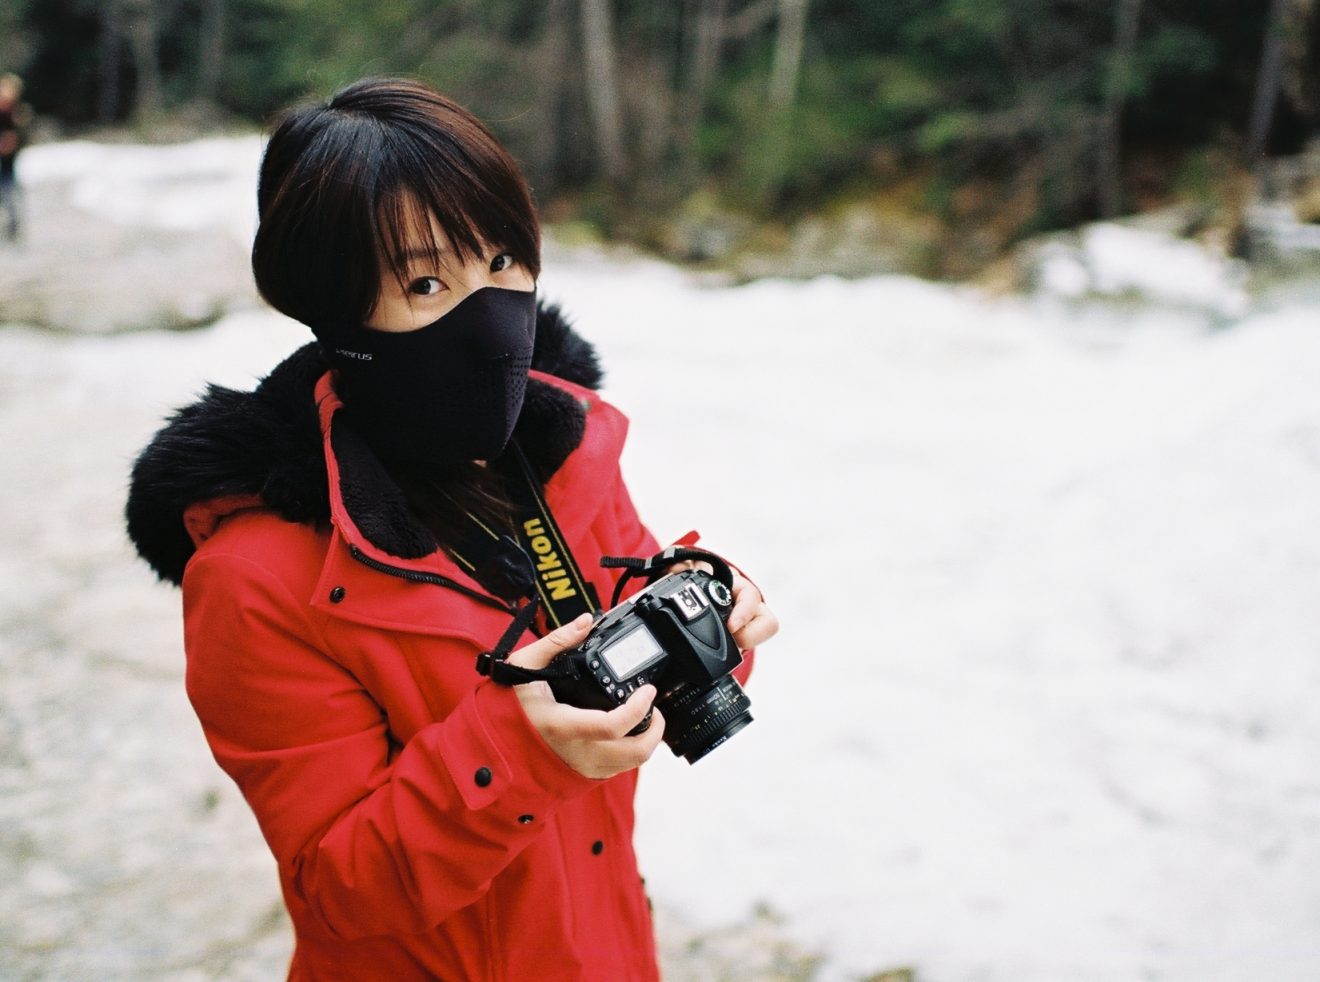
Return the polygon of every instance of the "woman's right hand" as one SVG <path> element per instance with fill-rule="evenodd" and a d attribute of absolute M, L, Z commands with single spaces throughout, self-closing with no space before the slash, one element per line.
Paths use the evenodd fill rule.
<path fill-rule="evenodd" d="M 642 686 L 624 703 L 610 711 L 578 708 L 556 701 L 548 683 L 542 681 L 518 685 L 515 689 L 527 717 L 546 742 L 567 765 L 587 777 L 601 780 L 638 767 L 652 756 L 663 735 L 664 719 L 658 710 L 654 711 L 650 725 L 642 733 L 632 736 L 626 735 L 641 722 L 651 708 L 656 692 L 653 685 Z M 528 668 L 543 668 L 560 652 L 580 644 L 588 635 L 592 621 L 589 613 L 508 655 L 508 663 Z"/>

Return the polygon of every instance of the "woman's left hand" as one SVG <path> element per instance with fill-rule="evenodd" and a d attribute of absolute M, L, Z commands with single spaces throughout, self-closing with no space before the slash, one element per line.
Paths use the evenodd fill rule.
<path fill-rule="evenodd" d="M 727 626 L 739 649 L 744 651 L 757 646 L 775 635 L 779 628 L 778 619 L 765 602 L 758 588 L 743 576 L 735 573 L 732 589 L 734 606 L 727 620 Z"/>
<path fill-rule="evenodd" d="M 755 647 L 778 633 L 779 625 L 777 618 L 764 601 L 758 587 L 735 570 L 731 591 L 734 598 L 734 605 L 726 622 L 728 628 L 740 651 L 745 651 Z M 684 560 L 669 566 L 667 573 L 696 568 L 713 575 L 713 569 L 709 563 L 699 560 Z"/>

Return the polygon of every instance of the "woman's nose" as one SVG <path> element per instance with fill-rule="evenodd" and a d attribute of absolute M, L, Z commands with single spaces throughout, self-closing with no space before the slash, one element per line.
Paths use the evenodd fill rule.
<path fill-rule="evenodd" d="M 462 273 L 461 279 L 464 295 L 472 293 L 485 287 L 495 285 L 495 275 L 490 269 L 487 263 L 480 261 L 465 264 Z"/>

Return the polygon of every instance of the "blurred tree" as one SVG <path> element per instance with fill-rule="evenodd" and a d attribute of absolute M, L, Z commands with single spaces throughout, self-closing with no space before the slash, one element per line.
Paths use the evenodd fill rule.
<path fill-rule="evenodd" d="M 601 172 L 610 181 L 617 184 L 622 183 L 627 167 L 624 146 L 619 90 L 616 74 L 613 16 L 609 0 L 580 0 L 588 101 L 591 108 L 597 150 Z"/>
<path fill-rule="evenodd" d="M 369 74 L 402 73 L 424 77 L 484 117 L 527 166 L 540 200 L 567 215 L 575 209 L 608 228 L 644 231 L 645 215 L 661 220 L 686 198 L 784 219 L 849 195 L 901 194 L 906 206 L 932 209 L 955 236 L 964 235 L 985 255 L 1025 233 L 1166 201 L 1189 160 L 1298 149 L 1320 124 L 1320 0 L 1275 0 L 1274 6 L 1230 0 L 776 0 L 543 0 L 376 0 L 368 5 L 341 0 L 5 0 L 0 7 L 0 57 L 28 76 L 35 109 L 73 125 L 128 120 L 204 102 L 257 121 L 283 106 Z"/>
<path fill-rule="evenodd" d="M 792 156 L 788 147 L 806 36 L 808 0 L 778 0 L 777 27 L 766 98 L 766 129 L 763 139 L 765 147 L 758 193 L 762 209 L 769 211 L 777 203 Z"/>
<path fill-rule="evenodd" d="M 97 58 L 96 119 L 104 124 L 114 120 L 119 110 L 123 28 L 122 0 L 103 0 L 100 11 Z"/>
<path fill-rule="evenodd" d="M 213 105 L 218 102 L 221 78 L 225 60 L 225 38 L 226 0 L 202 0 L 199 29 L 200 36 L 199 45 L 196 97 L 199 102 Z"/>
<path fill-rule="evenodd" d="M 806 30 L 808 0 L 778 0 L 778 27 L 767 100 L 771 114 L 786 115 L 791 112 L 796 94 Z"/>
<path fill-rule="evenodd" d="M 545 14 L 539 42 L 530 50 L 533 61 L 532 70 L 543 82 L 535 91 L 536 103 L 535 124 L 528 128 L 523 142 L 527 149 L 524 155 L 535 183 L 552 183 L 568 158 L 560 145 L 566 141 L 559 124 L 565 113 L 563 106 L 572 48 L 572 0 L 549 0 L 544 4 Z"/>
<path fill-rule="evenodd" d="M 1261 54 L 1244 148 L 1244 159 L 1249 167 L 1259 162 L 1265 151 L 1279 96 L 1284 87 L 1285 74 L 1291 74 L 1290 83 L 1298 107 L 1305 111 L 1306 95 L 1304 85 L 1296 72 L 1288 73 L 1288 62 L 1298 63 L 1299 38 L 1303 37 L 1307 18 L 1313 16 L 1316 5 L 1312 0 L 1271 0 L 1265 27 Z"/>
<path fill-rule="evenodd" d="M 136 87 L 134 105 L 137 116 L 142 119 L 154 119 L 160 116 L 164 108 L 164 100 L 160 68 L 161 4 L 165 0 L 120 0 L 123 4 L 123 21 L 133 59 Z"/>
<path fill-rule="evenodd" d="M 1114 217 L 1123 210 L 1122 153 L 1121 117 L 1123 106 L 1133 85 L 1134 59 L 1142 4 L 1142 0 L 1120 0 L 1116 3 L 1114 42 L 1106 72 L 1100 123 L 1101 127 L 1098 184 L 1101 216 Z"/>
<path fill-rule="evenodd" d="M 1290 16 L 1286 38 L 1283 89 L 1298 114 L 1314 123 L 1320 123 L 1320 0 L 1298 0 L 1287 8 Z"/>
<path fill-rule="evenodd" d="M 685 183 L 684 169 L 674 167 L 681 145 L 681 68 L 684 5 L 629 2 L 618 5 L 618 53 L 629 69 L 620 79 L 624 124 L 624 139 L 631 172 L 629 183 L 640 209 L 663 207 Z"/>
<path fill-rule="evenodd" d="M 715 80 L 719 67 L 721 51 L 724 41 L 727 0 L 694 0 L 695 12 L 690 16 L 688 61 L 683 96 L 683 143 L 690 150 L 694 148 L 697 133 L 702 123 L 711 87 Z"/>
<path fill-rule="evenodd" d="M 33 43 L 31 32 L 27 25 L 30 4 L 29 0 L 7 0 L 0 8 L 0 72 L 26 69 Z"/>

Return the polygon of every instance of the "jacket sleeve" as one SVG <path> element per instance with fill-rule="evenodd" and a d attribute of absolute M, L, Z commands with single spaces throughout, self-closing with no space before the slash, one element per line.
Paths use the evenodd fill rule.
<path fill-rule="evenodd" d="M 330 653 L 315 625 L 311 607 L 296 600 L 276 575 L 246 557 L 222 553 L 196 556 L 183 578 L 188 692 L 217 761 L 240 787 L 298 900 L 314 912 L 332 935 L 343 939 L 427 930 L 483 895 L 493 878 L 542 832 L 547 818 L 562 802 L 598 784 L 567 767 L 529 724 L 513 689 L 478 683 L 443 720 L 423 726 L 402 747 L 392 740 L 380 705 Z"/>

